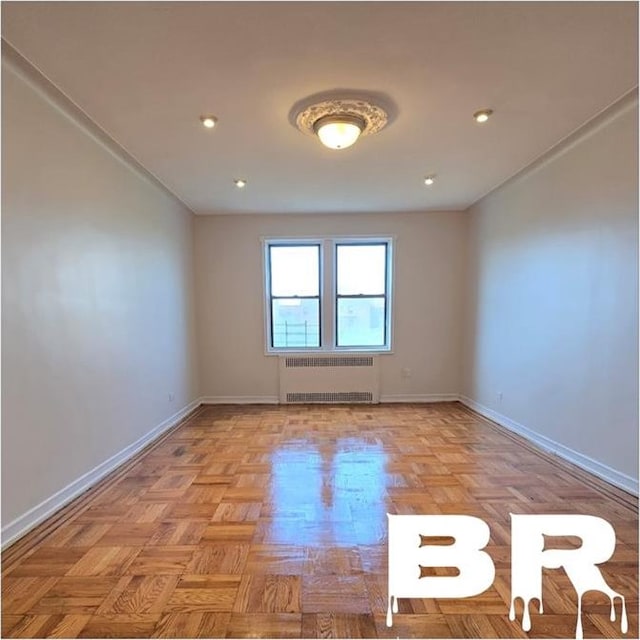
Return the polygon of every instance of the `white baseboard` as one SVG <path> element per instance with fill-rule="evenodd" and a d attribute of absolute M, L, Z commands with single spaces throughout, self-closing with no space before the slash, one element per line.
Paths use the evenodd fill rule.
<path fill-rule="evenodd" d="M 537 433 L 526 427 L 497 412 L 465 396 L 459 395 L 459 401 L 483 416 L 495 422 L 499 425 L 523 437 L 538 447 L 557 456 L 614 485 L 638 497 L 639 491 L 639 484 L 637 479 L 614 469 L 547 437 Z"/>
<path fill-rule="evenodd" d="M 95 484 L 108 474 L 124 463 L 149 444 L 178 423 L 201 404 L 201 400 L 197 399 L 172 416 L 165 420 L 140 438 L 51 496 L 29 510 L 3 527 L 0 533 L 3 549 L 17 539 L 21 537 L 48 517 Z"/>
<path fill-rule="evenodd" d="M 3 549 L 106 476 L 183 419 L 187 415 L 202 404 L 278 404 L 279 400 L 277 396 L 205 396 L 194 401 L 175 414 L 164 421 L 133 443 L 3 527 L 0 533 Z M 547 437 L 537 433 L 503 415 L 488 408 L 465 396 L 456 394 L 434 394 L 410 395 L 383 395 L 380 399 L 380 403 L 423 403 L 453 401 L 458 400 L 465 405 L 501 426 L 523 437 L 542 449 L 558 456 L 626 491 L 637 496 L 639 492 L 638 480 L 599 462 Z"/>
<path fill-rule="evenodd" d="M 279 404 L 279 396 L 203 396 L 198 400 L 202 404 L 271 404 Z"/>
<path fill-rule="evenodd" d="M 380 403 L 423 403 L 438 402 L 457 401 L 460 395 L 453 393 L 446 394 L 419 394 L 397 395 L 396 394 L 384 395 L 380 396 Z M 200 398 L 200 404 L 206 404 L 279 404 L 279 396 L 205 396 Z"/>
<path fill-rule="evenodd" d="M 455 393 L 446 393 L 444 394 L 398 394 L 380 395 L 380 403 L 423 403 L 444 402 L 459 401 L 459 395 Z"/>

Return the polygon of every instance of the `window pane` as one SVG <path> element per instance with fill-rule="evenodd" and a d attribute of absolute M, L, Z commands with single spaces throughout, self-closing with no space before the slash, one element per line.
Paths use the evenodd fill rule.
<path fill-rule="evenodd" d="M 337 245 L 337 289 L 338 295 L 356 295 L 360 294 L 373 295 L 385 295 L 386 265 L 386 245 Z"/>
<path fill-rule="evenodd" d="M 336 301 L 338 306 L 337 313 L 337 346 L 347 346 L 372 347 L 385 345 L 385 303 L 384 298 L 340 298 Z"/>
<path fill-rule="evenodd" d="M 319 296 L 319 245 L 310 245 L 306 246 L 270 246 L 271 296 Z"/>
<path fill-rule="evenodd" d="M 288 347 L 320 347 L 319 299 L 280 298 L 272 300 L 272 322 L 273 348 Z"/>

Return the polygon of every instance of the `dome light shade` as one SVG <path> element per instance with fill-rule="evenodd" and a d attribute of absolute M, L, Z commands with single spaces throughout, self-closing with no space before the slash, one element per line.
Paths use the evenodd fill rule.
<path fill-rule="evenodd" d="M 352 145 L 357 141 L 365 126 L 364 121 L 355 116 L 338 114 L 323 117 L 314 123 L 314 129 L 323 145 L 329 148 L 338 150 L 346 148 Z"/>

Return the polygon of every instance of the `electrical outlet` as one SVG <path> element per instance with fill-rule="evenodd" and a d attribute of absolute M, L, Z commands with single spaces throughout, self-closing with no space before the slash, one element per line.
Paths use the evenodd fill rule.
<path fill-rule="evenodd" d="M 175 394 L 173 392 L 169 392 L 168 395 L 168 400 L 169 402 L 173 402 L 175 398 Z"/>
<path fill-rule="evenodd" d="M 406 367 L 401 369 L 401 377 L 404 378 L 410 378 L 411 376 L 411 369 Z"/>

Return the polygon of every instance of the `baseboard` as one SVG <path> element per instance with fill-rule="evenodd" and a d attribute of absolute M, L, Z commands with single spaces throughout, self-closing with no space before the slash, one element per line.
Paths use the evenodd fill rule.
<path fill-rule="evenodd" d="M 279 396 L 204 396 L 199 399 L 200 404 L 251 404 L 279 404 Z"/>
<path fill-rule="evenodd" d="M 450 402 L 459 400 L 459 395 L 455 393 L 447 393 L 443 394 L 396 394 L 380 395 L 380 403 L 422 403 L 445 402 Z"/>
<path fill-rule="evenodd" d="M 37 505 L 2 528 L 0 534 L 2 540 L 1 549 L 5 548 L 113 471 L 178 423 L 201 404 L 278 404 L 279 400 L 277 396 L 204 396 L 192 402 L 181 410 L 158 425 L 136 441 Z M 537 433 L 501 414 L 465 396 L 456 394 L 409 394 L 407 395 L 383 395 L 380 399 L 380 403 L 420 403 L 458 401 L 483 416 L 503 427 L 523 437 L 541 449 L 556 455 L 621 489 L 636 496 L 639 494 L 639 484 L 637 480 L 549 438 Z"/>
<path fill-rule="evenodd" d="M 521 436 L 531 442 L 536 446 L 565 460 L 623 490 L 636 496 L 639 496 L 639 484 L 637 479 L 616 470 L 545 436 L 541 435 L 501 414 L 461 394 L 458 399 L 464 405 L 501 426 Z"/>
<path fill-rule="evenodd" d="M 384 395 L 380 396 L 380 403 L 422 403 L 457 401 L 460 395 L 453 393 L 446 394 L 416 394 L 398 395 L 394 394 Z M 205 396 L 200 398 L 199 403 L 206 404 L 279 404 L 279 396 Z"/>
<path fill-rule="evenodd" d="M 199 399 L 192 402 L 181 410 L 161 423 L 137 440 L 37 505 L 2 528 L 0 534 L 2 541 L 1 548 L 4 549 L 17 539 L 23 536 L 40 523 L 94 485 L 104 477 L 113 471 L 178 423 L 201 404 Z"/>

